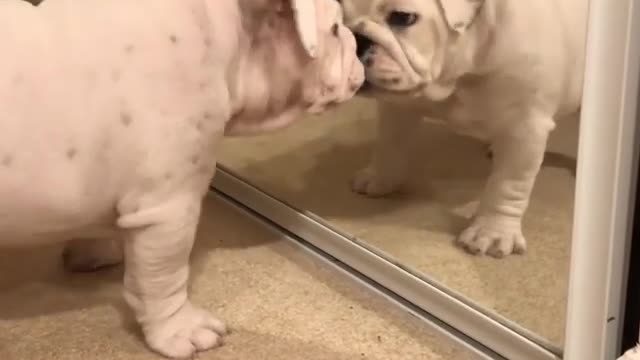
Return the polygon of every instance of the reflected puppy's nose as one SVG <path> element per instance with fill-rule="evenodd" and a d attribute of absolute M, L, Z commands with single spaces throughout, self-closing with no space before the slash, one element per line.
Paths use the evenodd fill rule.
<path fill-rule="evenodd" d="M 365 36 L 359 33 L 354 33 L 357 47 L 357 55 L 361 62 L 366 64 L 367 58 L 368 53 L 374 44 L 372 40 Z"/>

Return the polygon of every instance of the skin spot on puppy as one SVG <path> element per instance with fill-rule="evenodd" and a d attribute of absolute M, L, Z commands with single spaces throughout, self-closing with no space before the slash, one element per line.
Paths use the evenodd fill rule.
<path fill-rule="evenodd" d="M 339 37 L 339 26 L 337 23 L 333 25 L 332 30 L 331 30 L 334 37 Z"/>
<path fill-rule="evenodd" d="M 196 121 L 195 124 L 196 129 L 200 132 L 203 132 L 204 130 L 204 124 L 200 121 Z"/>
<path fill-rule="evenodd" d="M 111 78 L 113 81 L 114 82 L 118 83 L 121 77 L 121 73 L 120 70 L 116 70 L 118 69 L 114 70 L 113 70 L 111 74 Z"/>
<path fill-rule="evenodd" d="M 19 73 L 13 76 L 12 83 L 15 86 L 21 84 L 23 80 L 23 75 Z"/>
<path fill-rule="evenodd" d="M 130 126 L 133 121 L 132 117 L 129 114 L 125 112 L 123 112 L 120 117 L 120 120 L 122 124 L 126 127 Z"/>
<path fill-rule="evenodd" d="M 200 157 L 199 155 L 196 155 L 192 156 L 190 160 L 193 165 L 197 165 L 200 161 Z"/>
<path fill-rule="evenodd" d="M 200 174 L 208 176 L 212 176 L 215 172 L 216 171 L 216 167 L 214 164 L 213 166 L 210 164 L 202 164 L 199 168 L 198 170 Z"/>
<path fill-rule="evenodd" d="M 171 34 L 169 37 L 170 40 L 172 44 L 177 44 L 179 41 L 178 37 L 175 34 Z"/>
<path fill-rule="evenodd" d="M 167 172 L 166 174 L 165 172 L 164 179 L 168 181 L 172 179 L 173 177 L 173 173 L 171 172 Z"/>
<path fill-rule="evenodd" d="M 72 147 L 67 150 L 66 155 L 69 160 L 73 160 L 76 157 L 77 153 L 77 149 L 76 149 Z"/>
<path fill-rule="evenodd" d="M 134 45 L 130 44 L 129 44 L 127 45 L 126 45 L 124 49 L 125 53 L 129 54 L 133 53 L 135 49 Z"/>
<path fill-rule="evenodd" d="M 13 162 L 13 157 L 10 155 L 6 155 L 2 157 L 2 161 L 1 162 L 2 166 L 6 167 L 10 167 Z"/>

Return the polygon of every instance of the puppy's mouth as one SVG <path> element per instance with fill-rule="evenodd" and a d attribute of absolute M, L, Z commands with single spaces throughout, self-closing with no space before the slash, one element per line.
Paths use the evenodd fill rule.
<path fill-rule="evenodd" d="M 389 50 L 376 43 L 364 35 L 356 33 L 357 47 L 357 54 L 359 59 L 365 67 L 365 81 L 356 94 L 363 97 L 387 97 L 391 98 L 426 97 L 434 101 L 441 101 L 452 95 L 456 87 L 455 82 L 443 83 L 427 80 L 422 77 L 419 70 L 412 67 L 408 57 L 403 53 L 403 58 L 407 63 L 403 65 L 402 61 L 398 61 L 398 55 L 394 56 Z"/>
<path fill-rule="evenodd" d="M 375 32 L 370 35 L 357 31 L 354 33 L 356 40 L 358 58 L 365 68 L 365 74 L 366 80 L 358 92 L 359 95 L 365 95 L 373 93 L 408 94 L 420 91 L 424 85 L 424 81 L 412 66 L 407 56 L 402 50 L 402 48 L 393 37 L 387 38 L 385 42 L 377 42 Z"/>

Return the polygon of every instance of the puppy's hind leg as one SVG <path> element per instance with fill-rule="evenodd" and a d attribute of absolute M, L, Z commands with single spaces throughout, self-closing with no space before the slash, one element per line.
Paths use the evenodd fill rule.
<path fill-rule="evenodd" d="M 189 358 L 197 352 L 210 349 L 222 344 L 222 337 L 226 332 L 225 325 L 208 312 L 193 305 L 188 299 L 187 286 L 189 275 L 189 260 L 201 209 L 201 199 L 194 195 L 181 197 L 150 208 L 142 207 L 134 213 L 122 216 L 117 223 L 129 233 L 124 242 L 125 256 L 125 274 L 124 278 L 125 298 L 134 311 L 136 317 L 142 328 L 146 341 L 150 348 L 163 355 L 172 358 Z"/>
<path fill-rule="evenodd" d="M 117 265 L 121 263 L 123 258 L 122 242 L 118 239 L 75 239 L 68 242 L 65 247 L 63 254 L 63 263 L 66 269 L 73 272 L 90 272 Z"/>
<path fill-rule="evenodd" d="M 352 191 L 372 197 L 378 197 L 387 195 L 396 191 L 406 182 L 409 170 L 411 150 L 415 142 L 421 119 L 420 114 L 408 110 L 400 106 L 379 102 L 379 108 L 378 131 L 372 158 L 368 166 L 356 174 L 352 182 Z"/>

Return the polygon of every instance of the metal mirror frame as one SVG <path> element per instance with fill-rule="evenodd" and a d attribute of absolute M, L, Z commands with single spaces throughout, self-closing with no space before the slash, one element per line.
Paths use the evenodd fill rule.
<path fill-rule="evenodd" d="M 507 319 L 489 314 L 470 304 L 453 291 L 421 274 L 417 274 L 381 251 L 332 227 L 321 218 L 286 203 L 257 188 L 219 164 L 212 188 L 257 213 L 370 280 L 501 357 L 522 360 L 566 360 L 613 359 L 619 354 L 624 304 L 623 293 L 628 265 L 627 255 L 631 239 L 631 224 L 638 159 L 639 119 L 637 110 L 639 87 L 640 53 L 640 0 L 590 0 L 589 26 L 583 104 L 581 117 L 571 260 L 566 338 L 564 349 L 555 348 Z"/>

